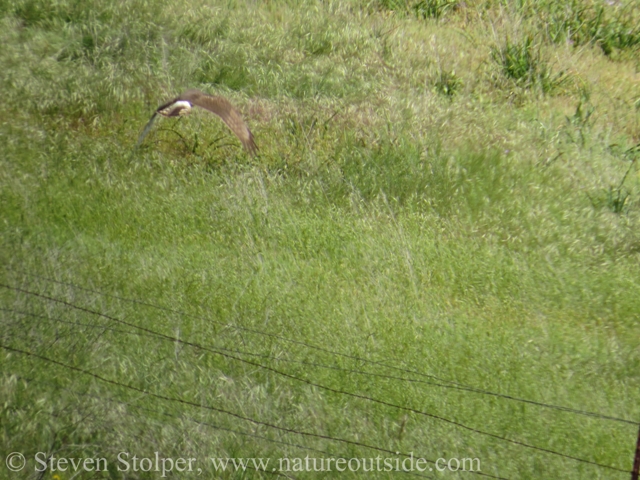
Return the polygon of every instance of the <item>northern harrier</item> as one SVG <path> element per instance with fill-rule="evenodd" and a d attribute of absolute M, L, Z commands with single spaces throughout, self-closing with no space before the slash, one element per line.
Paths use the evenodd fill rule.
<path fill-rule="evenodd" d="M 222 97 L 218 96 L 211 96 L 198 90 L 188 90 L 176 98 L 160 106 L 154 113 L 141 134 L 136 145 L 139 146 L 151 128 L 158 114 L 168 117 L 184 116 L 190 113 L 192 105 L 195 105 L 210 111 L 219 116 L 240 140 L 245 148 L 251 155 L 255 155 L 257 151 L 257 147 L 254 141 L 253 136 L 246 124 L 238 112 L 229 101 Z"/>

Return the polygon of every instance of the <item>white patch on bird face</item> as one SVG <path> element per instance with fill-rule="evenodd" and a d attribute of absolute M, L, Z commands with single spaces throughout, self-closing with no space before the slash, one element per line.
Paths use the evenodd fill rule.
<path fill-rule="evenodd" d="M 191 104 L 187 101 L 181 100 L 176 102 L 159 112 L 161 114 L 168 117 L 177 116 L 181 116 L 189 114 L 191 109 Z"/>
<path fill-rule="evenodd" d="M 191 106 L 190 102 L 186 101 L 179 101 L 175 103 L 174 104 L 174 108 L 180 107 L 185 110 L 180 110 L 182 115 L 182 111 L 186 111 L 183 113 L 187 113 L 191 110 Z"/>

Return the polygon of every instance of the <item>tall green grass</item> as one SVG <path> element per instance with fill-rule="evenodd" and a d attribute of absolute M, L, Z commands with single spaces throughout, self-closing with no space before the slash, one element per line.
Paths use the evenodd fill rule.
<path fill-rule="evenodd" d="M 573 2 L 560 9 L 546 2 L 315 2 L 271 4 L 237 1 L 216 5 L 200 2 L 94 2 L 4 1 L 0 5 L 2 115 L 0 293 L 0 371 L 2 452 L 22 451 L 30 468 L 16 475 L 0 466 L 0 478 L 39 478 L 32 455 L 40 451 L 60 457 L 106 457 L 111 468 L 101 478 L 123 478 L 116 469 L 118 453 L 198 458 L 203 478 L 271 478 L 273 473 L 215 472 L 206 457 L 343 457 L 377 457 L 409 452 L 432 459 L 478 457 L 484 473 L 507 478 L 622 478 L 627 474 L 527 448 L 445 422 L 440 417 L 496 436 L 630 471 L 638 426 L 562 411 L 457 388 L 453 384 L 638 422 L 640 284 L 637 146 L 640 137 L 633 40 L 605 47 L 606 33 L 618 28 L 633 36 L 625 21 L 634 4 L 604 7 L 596 35 L 586 19 L 598 12 L 596 4 Z M 132 149 L 138 134 L 157 105 L 190 86 L 227 96 L 244 113 L 261 151 L 250 159 L 223 124 L 203 110 L 181 120 L 161 119 L 140 149 Z M 397 478 L 402 473 L 344 473 L 339 478 Z M 333 473 L 300 473 L 299 478 L 335 478 Z M 158 478 L 159 474 L 140 472 L 125 478 Z M 62 480 L 92 475 L 56 472 Z M 453 478 L 455 474 L 432 471 L 433 478 Z M 586 29 L 581 38 L 567 18 Z"/>

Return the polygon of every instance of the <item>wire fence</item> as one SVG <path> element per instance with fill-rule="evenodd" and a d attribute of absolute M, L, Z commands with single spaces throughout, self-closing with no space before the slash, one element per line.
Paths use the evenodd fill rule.
<path fill-rule="evenodd" d="M 192 392 L 170 393 L 154 391 L 153 386 L 119 380 L 113 368 L 99 369 L 78 365 L 72 358 L 56 357 L 55 353 L 63 343 L 68 352 L 85 352 L 106 335 L 118 335 L 127 338 L 138 338 L 150 353 L 165 347 L 187 351 L 196 358 L 215 357 L 225 364 L 269 376 L 276 384 L 297 385 L 340 398 L 345 402 L 357 402 L 365 409 L 381 408 L 446 425 L 464 434 L 482 437 L 523 451 L 517 455 L 532 455 L 526 451 L 608 472 L 618 478 L 637 475 L 637 457 L 631 470 L 570 452 L 477 427 L 424 408 L 389 400 L 375 395 L 328 384 L 325 377 L 332 372 L 348 377 L 390 382 L 396 385 L 422 385 L 466 395 L 535 408 L 624 426 L 640 427 L 640 422 L 610 414 L 543 402 L 480 388 L 393 363 L 351 354 L 266 331 L 223 322 L 138 300 L 109 294 L 70 283 L 24 272 L 16 272 L 17 280 L 0 284 L 0 288 L 13 294 L 14 304 L 1 307 L 7 329 L 0 337 L 0 348 L 34 365 L 43 365 L 55 372 L 55 378 L 82 378 L 111 390 L 111 394 L 84 391 L 72 382 L 56 382 L 4 368 L 3 374 L 50 391 L 64 391 L 77 397 L 98 401 L 109 410 L 115 406 L 126 407 L 126 415 L 168 419 L 188 422 L 199 427 L 262 441 L 291 449 L 318 453 L 333 458 L 349 458 L 355 449 L 409 459 L 418 454 L 433 466 L 438 460 L 421 452 L 401 450 L 377 443 L 360 439 L 357 432 L 340 435 L 288 426 L 285 417 L 276 422 L 213 402 L 209 398 Z M 190 319 L 208 322 L 227 336 L 252 336 L 265 343 L 267 338 L 286 351 L 283 345 L 294 345 L 303 351 L 321 353 L 325 360 L 290 357 L 277 353 L 268 353 L 182 338 L 180 330 L 171 334 L 139 324 L 137 320 L 108 312 L 106 305 L 109 301 L 129 304 L 134 315 L 138 309 L 147 308 L 185 320 Z M 198 418 L 198 412 L 205 412 L 243 423 L 272 434 L 261 434 Z M 185 412 L 179 415 L 162 408 L 154 409 L 126 399 L 133 397 L 185 408 Z M 498 464 L 492 471 L 467 471 L 463 474 L 504 480 Z M 37 333 L 46 326 L 53 327 L 55 333 L 48 335 Z M 426 478 L 437 478 L 425 474 L 400 470 L 406 474 Z M 292 474 L 273 471 L 267 473 L 292 478 Z M 352 363 L 358 367 L 341 365 L 338 360 Z M 299 439 L 274 438 L 274 434 Z M 287 366 L 295 367 L 295 371 L 287 370 Z M 347 452 L 333 451 L 346 448 Z"/>

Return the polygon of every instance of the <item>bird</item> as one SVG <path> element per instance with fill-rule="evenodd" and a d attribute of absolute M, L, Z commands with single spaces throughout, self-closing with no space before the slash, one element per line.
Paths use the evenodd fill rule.
<path fill-rule="evenodd" d="M 136 145 L 136 148 L 140 145 L 150 130 L 158 114 L 167 117 L 181 117 L 189 114 L 193 105 L 203 108 L 219 116 L 224 122 L 239 139 L 242 143 L 245 149 L 254 157 L 258 150 L 251 132 L 239 113 L 227 99 L 221 96 L 212 96 L 196 89 L 190 89 L 180 95 L 172 100 L 159 106 L 151 117 L 141 134 Z"/>

